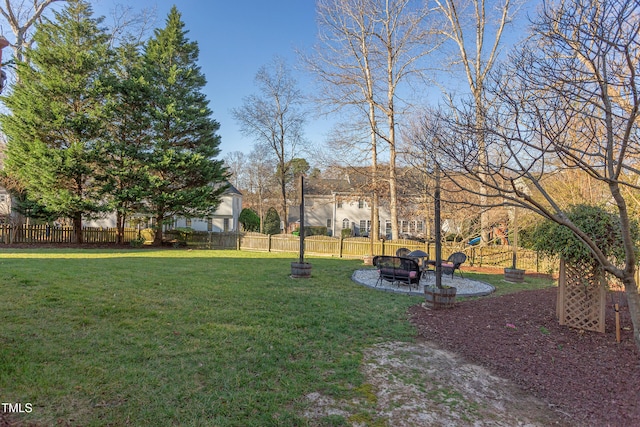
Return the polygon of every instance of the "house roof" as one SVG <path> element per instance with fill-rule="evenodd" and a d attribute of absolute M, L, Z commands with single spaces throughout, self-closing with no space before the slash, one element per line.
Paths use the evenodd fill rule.
<path fill-rule="evenodd" d="M 228 186 L 229 187 L 225 190 L 224 194 L 233 194 L 242 195 L 242 193 L 234 186 L 231 183 L 227 182 Z"/>
<path fill-rule="evenodd" d="M 304 193 L 307 195 L 331 195 L 334 193 L 352 193 L 356 190 L 349 182 L 348 180 L 342 179 L 332 179 L 316 178 L 314 179 L 309 179 L 305 181 Z"/>
<path fill-rule="evenodd" d="M 341 177 L 335 178 L 308 178 L 305 182 L 305 194 L 312 196 L 326 196 L 337 194 L 356 196 L 363 195 L 369 195 L 372 191 L 370 168 L 364 167 L 352 167 L 342 171 Z M 398 182 L 402 184 L 398 188 L 399 193 L 406 193 L 411 194 L 416 192 L 415 183 L 417 178 L 410 176 L 406 168 L 398 168 L 397 173 Z M 377 185 L 379 194 L 383 194 L 388 191 L 388 167 L 380 166 L 378 173 L 378 181 Z"/>

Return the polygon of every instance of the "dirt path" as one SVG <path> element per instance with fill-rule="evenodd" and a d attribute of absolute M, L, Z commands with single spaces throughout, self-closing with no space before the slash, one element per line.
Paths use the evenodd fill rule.
<path fill-rule="evenodd" d="M 312 425 L 323 425 L 332 415 L 346 418 L 352 426 L 386 425 L 395 427 L 432 426 L 536 426 L 567 425 L 543 403 L 521 391 L 507 380 L 494 376 L 480 366 L 467 363 L 455 354 L 440 349 L 425 340 L 414 343 L 394 342 L 384 343 L 369 349 L 365 352 L 362 370 L 366 378 L 364 386 L 360 390 L 365 397 L 359 401 L 337 401 L 317 393 L 307 396 L 312 409 L 306 414 Z"/>

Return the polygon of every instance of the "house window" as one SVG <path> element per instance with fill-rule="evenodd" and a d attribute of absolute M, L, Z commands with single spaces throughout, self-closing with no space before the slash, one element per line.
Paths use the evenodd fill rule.
<path fill-rule="evenodd" d="M 350 222 L 348 218 L 344 218 L 342 222 L 342 229 L 346 229 L 350 228 Z"/>
<path fill-rule="evenodd" d="M 0 194 L 0 203 L 5 203 L 6 201 L 6 195 L 2 194 Z"/>
<path fill-rule="evenodd" d="M 186 221 L 186 227 L 190 227 L 192 226 L 192 222 L 191 218 L 187 218 Z"/>
<path fill-rule="evenodd" d="M 408 221 L 402 220 L 401 222 L 400 220 L 401 232 L 403 233 L 407 233 L 408 231 Z"/>
<path fill-rule="evenodd" d="M 327 219 L 326 224 L 327 228 L 330 229 L 331 229 L 332 225 L 332 221 L 331 219 Z"/>
<path fill-rule="evenodd" d="M 360 209 L 364 208 L 364 200 L 359 200 L 358 203 L 358 208 Z"/>
<path fill-rule="evenodd" d="M 341 208 L 343 207 L 343 203 L 342 201 L 338 201 L 337 204 L 337 208 Z"/>
<path fill-rule="evenodd" d="M 370 227 L 371 223 L 370 220 L 360 220 L 360 233 L 367 233 L 370 231 Z"/>
<path fill-rule="evenodd" d="M 228 232 L 229 230 L 229 218 L 224 218 L 223 221 L 223 230 L 224 232 Z"/>
<path fill-rule="evenodd" d="M 209 232 L 213 231 L 213 219 L 211 218 L 207 218 L 207 229 Z"/>
<path fill-rule="evenodd" d="M 424 231 L 424 221 L 420 220 L 418 222 L 417 220 L 416 228 L 418 233 L 423 233 Z"/>
<path fill-rule="evenodd" d="M 391 222 L 390 220 L 386 220 L 385 223 L 385 234 L 387 235 L 391 234 L 392 230 Z"/>

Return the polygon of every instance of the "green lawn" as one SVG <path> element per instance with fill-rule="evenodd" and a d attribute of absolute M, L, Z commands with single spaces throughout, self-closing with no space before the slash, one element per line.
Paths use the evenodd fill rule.
<path fill-rule="evenodd" d="M 290 261 L 296 261 L 295 255 L 224 251 L 150 250 L 0 250 L 0 401 L 33 405 L 33 411 L 12 418 L 41 425 L 107 425 L 304 426 L 305 395 L 315 391 L 344 399 L 364 393 L 359 368 L 363 348 L 380 341 L 410 341 L 415 334 L 406 317 L 406 309 L 422 299 L 377 291 L 353 283 L 349 277 L 362 262 L 323 258 L 312 258 L 313 270 L 311 279 L 290 279 Z M 325 425 L 339 425 L 346 421 L 334 416 Z"/>

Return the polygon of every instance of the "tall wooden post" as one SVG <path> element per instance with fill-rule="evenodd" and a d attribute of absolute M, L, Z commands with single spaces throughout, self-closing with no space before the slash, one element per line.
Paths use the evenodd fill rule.
<path fill-rule="evenodd" d="M 512 269 L 516 270 L 517 258 L 518 236 L 517 212 L 517 207 L 514 205 L 513 220 L 513 237 L 512 248 L 513 252 L 512 257 Z"/>
<path fill-rule="evenodd" d="M 441 230 L 440 191 L 440 169 L 438 164 L 436 164 L 435 175 L 434 209 L 435 247 L 436 255 L 435 278 L 436 282 L 435 283 L 437 288 L 442 288 L 442 253 Z"/>
<path fill-rule="evenodd" d="M 378 235 L 378 231 L 374 231 L 374 223 L 375 218 L 374 211 L 374 195 L 372 192 L 371 199 L 371 203 L 370 207 L 371 211 L 370 216 L 370 228 L 369 232 L 370 246 L 369 254 L 372 258 L 374 254 L 374 237 Z M 375 227 L 377 227 L 376 223 Z"/>
<path fill-rule="evenodd" d="M 304 263 L 304 239 L 305 235 L 304 210 L 305 210 L 304 205 L 304 178 L 301 174 L 300 179 L 300 218 L 299 241 L 299 263 L 302 264 Z"/>
<path fill-rule="evenodd" d="M 294 278 L 307 278 L 311 276 L 311 263 L 304 263 L 304 243 L 305 233 L 304 210 L 305 212 L 304 203 L 304 179 L 301 175 L 300 180 L 300 216 L 299 245 L 299 258 L 298 262 L 291 262 L 291 276 Z"/>

